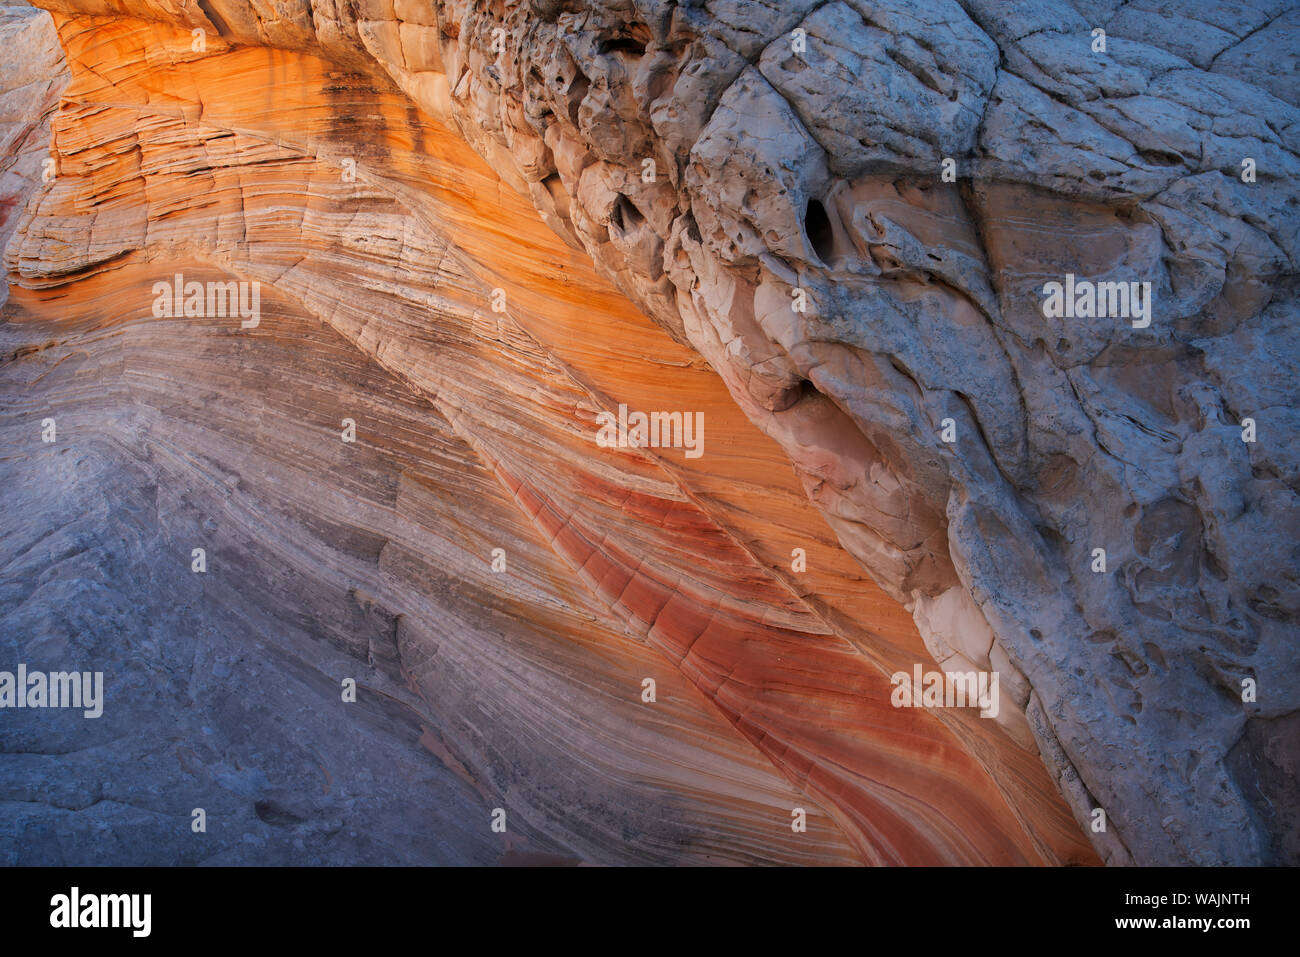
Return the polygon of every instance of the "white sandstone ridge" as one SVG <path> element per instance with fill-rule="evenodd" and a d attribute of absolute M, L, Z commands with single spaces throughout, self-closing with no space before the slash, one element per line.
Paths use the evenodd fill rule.
<path fill-rule="evenodd" d="M 241 318 L 241 328 L 256 328 L 260 321 L 260 281 L 209 281 L 205 283 L 184 280 L 184 275 L 178 272 L 170 283 L 164 280 L 154 283 L 151 292 L 155 296 L 151 313 L 157 318 L 187 317 L 192 318 Z"/>
<path fill-rule="evenodd" d="M 1046 297 L 1042 304 L 1043 315 L 1048 318 L 1131 318 L 1133 328 L 1147 328 L 1151 323 L 1152 294 L 1150 281 L 1104 281 L 1076 280 L 1074 273 L 1067 273 L 1064 283 L 1052 281 L 1044 285 L 1043 292 Z"/>
<path fill-rule="evenodd" d="M 633 411 L 629 414 L 627 404 L 619 403 L 617 418 L 612 412 L 604 411 L 597 414 L 596 421 L 600 427 L 597 434 L 597 444 L 603 448 L 682 448 L 686 458 L 699 458 L 703 453 L 704 412 Z"/>

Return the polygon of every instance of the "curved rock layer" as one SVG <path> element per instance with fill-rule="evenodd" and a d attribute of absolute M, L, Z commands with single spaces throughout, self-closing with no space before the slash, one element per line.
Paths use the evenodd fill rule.
<path fill-rule="evenodd" d="M 53 124 L 59 174 L 22 224 L 8 334 L 22 401 L 9 418 L 13 446 L 26 449 L 12 481 L 61 493 L 57 502 L 29 514 L 18 534 L 36 540 L 58 512 L 102 514 L 141 470 L 158 501 L 138 521 L 159 523 L 128 556 L 91 537 L 95 567 L 137 562 L 185 597 L 186 654 L 208 656 L 199 639 L 216 631 L 310 662 L 300 636 L 319 632 L 367 666 L 365 688 L 489 806 L 502 806 L 537 853 L 594 861 L 677 859 L 1001 863 L 1084 861 L 1092 856 L 1036 756 L 970 715 L 893 709 L 883 667 L 908 666 L 925 652 L 905 615 L 858 574 L 807 503 L 779 449 L 750 425 L 699 358 L 642 317 L 467 148 L 386 84 L 303 54 L 243 46 L 186 57 L 191 34 L 139 20 L 59 22 L 73 75 Z M 704 411 L 706 454 L 693 462 L 675 450 L 597 449 L 593 441 L 596 411 L 618 405 Z M 154 318 L 152 284 L 177 272 L 198 282 L 235 277 L 263 282 L 262 322 Z M 317 822 L 290 781 L 273 781 L 259 817 Z M 212 563 L 199 597 L 185 569 L 188 542 L 203 542 Z M 193 794 L 125 803 L 176 818 L 203 802 Z M 130 469 L 84 503 L 84 469 L 101 475 L 125 459 Z M 342 151 L 361 142 L 368 150 L 353 183 L 340 174 Z M 16 546 L 33 578 L 50 578 L 45 549 Z M 18 621 L 56 599 L 41 589 L 16 597 Z M 141 790 L 202 791 L 197 759 L 185 787 L 141 780 Z M 806 836 L 789 828 L 792 807 L 811 806 L 814 824 Z M 58 442 L 34 446 L 33 423 L 56 419 Z M 808 551 L 808 573 L 782 572 L 794 547 Z M 249 87 L 274 75 L 275 97 L 249 98 Z M 813 804 L 754 762 L 760 753 Z M 657 702 L 641 702 L 642 677 L 657 679 Z M 509 310 L 491 312 L 491 289 L 505 288 Z M 357 443 L 340 441 L 342 419 L 356 421 Z M 217 673 L 194 699 L 230 685 Z M 505 573 L 492 572 L 492 549 L 505 549 Z M 281 682 L 282 665 L 252 683 Z"/>
<path fill-rule="evenodd" d="M 30 202 L 10 245 L 6 383 L 10 482 L 24 487 L 19 580 L 73 588 L 63 560 L 153 568 L 169 553 L 166 592 L 188 597 L 189 653 L 202 655 L 214 603 L 249 606 L 224 632 L 337 681 L 303 644 L 319 634 L 368 668 L 373 696 L 439 760 L 424 771 L 461 801 L 446 832 L 463 860 L 500 852 L 484 811 L 505 807 L 524 853 L 582 860 L 859 860 L 874 863 L 1242 862 L 1294 858 L 1297 566 L 1294 422 L 1295 93 L 1261 63 L 1298 29 L 1284 4 L 1214 16 L 1197 5 L 1039 4 L 1013 15 L 985 2 L 882 3 L 292 3 L 275 8 L 214 0 L 200 7 L 50 0 L 72 76 L 52 125 L 57 177 Z M 311 830 L 314 854 L 344 854 L 343 830 L 316 833 L 337 808 L 301 807 L 301 788 L 216 775 L 177 756 L 191 790 L 209 773 L 265 842 Z M 1067 275 L 1153 283 L 1151 326 L 1044 318 L 1039 287 Z M 894 709 L 888 674 L 936 665 L 1004 676 L 996 722 L 967 709 Z M 597 414 L 620 407 L 703 412 L 705 453 L 596 446 Z M 265 298 L 260 325 L 153 316 L 154 283 L 259 280 Z M 85 519 L 151 485 L 181 490 L 116 520 L 140 531 L 108 543 L 81 529 Z M 14 589 L 7 616 L 71 642 L 71 623 L 35 622 L 52 597 Z M 183 561 L 197 536 L 219 556 L 198 594 Z M 195 803 L 100 797 L 140 809 L 183 818 Z M 73 553 L 34 546 L 70 512 Z M 807 835 L 789 829 L 795 801 L 815 812 Z M 59 441 L 41 444 L 38 423 L 58 407 Z M 1193 13 L 1203 29 L 1192 40 L 1168 23 Z M 1242 417 L 1259 421 L 1261 441 L 1240 442 Z M 1088 47 L 1093 26 L 1109 30 L 1104 57 Z M 660 681 L 656 703 L 640 701 L 642 677 Z M 357 443 L 338 440 L 342 418 L 356 421 Z"/>
<path fill-rule="evenodd" d="M 54 167 L 49 147 L 49 118 L 57 106 L 59 92 L 68 81 L 68 71 L 47 15 L 26 5 L 13 7 L 0 4 L 0 36 L 5 41 L 0 47 L 0 250 L 6 247 L 28 198 L 36 186 L 48 181 Z M 7 299 L 7 284 L 0 288 L 0 305 Z"/>

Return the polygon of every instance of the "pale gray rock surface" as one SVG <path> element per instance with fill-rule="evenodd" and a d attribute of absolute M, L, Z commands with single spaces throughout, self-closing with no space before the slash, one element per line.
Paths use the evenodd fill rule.
<path fill-rule="evenodd" d="M 1280 732 L 1300 705 L 1296 439 L 1297 108 L 1293 67 L 1298 36 L 1295 4 L 989 2 L 835 3 L 530 3 L 497 19 L 485 4 L 438 4 L 450 113 L 485 158 L 514 166 L 556 228 L 577 238 L 663 326 L 687 338 L 724 376 L 738 402 L 785 447 L 843 542 L 885 588 L 910 607 L 936 654 L 951 653 L 945 633 L 991 631 L 994 641 L 965 649 L 976 667 L 997 661 L 1032 688 L 1027 723 L 1084 827 L 1104 808 L 1109 828 L 1091 836 L 1107 860 L 1152 863 L 1246 863 L 1288 859 L 1279 808 L 1295 808 L 1294 745 Z M 1046 318 L 1043 285 L 1066 279 L 1150 282 L 1155 303 L 1149 328 L 1122 318 Z M 491 55 L 492 28 L 509 29 L 505 53 Z M 400 80 L 405 68 L 381 50 L 376 57 Z M 1106 572 L 1091 571 L 1095 548 L 1106 549 Z M 1241 441 L 1245 418 L 1255 420 L 1257 441 Z M 806 313 L 791 308 L 797 289 L 809 297 Z M 956 182 L 943 180 L 944 157 L 955 161 Z M 655 160 L 656 181 L 642 181 L 644 160 Z M 1245 680 L 1258 684 L 1257 700 L 1242 701 Z M 1105 30 L 1105 51 L 1094 51 L 1094 28 Z M 957 441 L 940 440 L 950 418 Z"/>

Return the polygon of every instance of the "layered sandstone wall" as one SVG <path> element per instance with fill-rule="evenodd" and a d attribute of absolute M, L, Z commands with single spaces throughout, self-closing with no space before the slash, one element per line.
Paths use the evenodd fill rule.
<path fill-rule="evenodd" d="M 329 3 L 168 5 L 49 0 L 73 77 L 53 126 L 58 178 L 34 195 L 9 246 L 11 381 L 30 386 L 8 426 L 20 445 L 42 405 L 111 384 L 136 424 L 115 450 L 175 446 L 165 465 L 182 489 L 215 472 L 269 527 L 258 534 L 279 564 L 323 585 L 245 586 L 268 611 L 294 601 L 319 631 L 343 594 L 396 635 L 396 673 L 446 728 L 433 751 L 490 794 L 513 792 L 543 851 L 593 860 L 652 859 L 680 839 L 623 817 L 633 800 L 612 783 L 601 801 L 564 771 L 543 798 L 527 740 L 502 760 L 480 736 L 512 736 L 499 708 L 479 722 L 430 661 L 450 599 L 416 568 L 431 566 L 458 583 L 478 580 L 490 547 L 547 553 L 451 592 L 497 623 L 458 636 L 465 659 L 494 659 L 513 640 L 524 658 L 500 701 L 532 700 L 537 737 L 569 740 L 558 768 L 601 762 L 618 783 L 654 777 L 657 793 L 682 798 L 687 728 L 720 713 L 727 730 L 702 752 L 763 759 L 827 810 L 828 829 L 817 848 L 768 833 L 781 785 L 752 781 L 734 815 L 727 796 L 692 799 L 706 825 L 743 834 L 718 857 L 831 860 L 844 847 L 866 862 L 1089 862 L 1166 862 L 1250 862 L 1293 857 L 1296 626 L 1295 301 L 1295 92 L 1267 61 L 1294 41 L 1297 19 L 1281 4 L 1217 13 L 1207 4 L 1038 3 L 1009 15 L 996 3 Z M 646 753 L 555 703 L 547 675 L 583 685 L 600 674 L 634 704 L 644 666 L 619 632 L 641 640 L 701 702 Z M 151 286 L 175 274 L 262 282 L 269 301 L 257 330 L 153 318 Z M 966 710 L 896 710 L 887 675 L 938 662 L 953 670 L 997 670 L 1004 681 L 997 724 Z M 705 455 L 596 447 L 596 415 L 619 406 L 704 412 Z M 1042 286 L 1066 278 L 1151 282 L 1152 322 L 1044 317 Z M 354 402 L 361 441 L 389 450 L 389 395 L 431 408 L 384 481 L 355 476 L 330 430 Z M 269 373 L 229 370 L 273 361 L 290 382 L 310 369 L 341 385 L 355 374 L 328 342 L 350 343 L 392 386 L 307 403 Z M 453 555 L 428 544 L 468 517 L 498 532 Z M 551 605 L 607 621 L 608 637 L 560 619 L 552 645 L 534 635 Z M 511 525 L 490 492 L 452 490 L 483 468 L 527 525 Z M 410 503 L 430 474 L 445 475 L 432 512 Z M 237 402 L 253 402 L 259 422 L 242 439 Z M 82 436 L 123 429 L 87 411 Z M 551 660 L 575 641 L 603 660 Z M 555 600 L 526 582 L 568 580 Z M 1258 441 L 1242 443 L 1242 418 L 1256 420 Z M 725 796 L 722 772 L 702 793 Z"/>
<path fill-rule="evenodd" d="M 0 250 L 6 247 L 29 196 L 51 178 L 54 165 L 50 150 L 50 118 L 58 103 L 58 94 L 68 80 L 68 71 L 48 15 L 30 5 L 0 5 L 0 98 Z M 8 298 L 7 282 L 0 290 L 0 306 Z"/>

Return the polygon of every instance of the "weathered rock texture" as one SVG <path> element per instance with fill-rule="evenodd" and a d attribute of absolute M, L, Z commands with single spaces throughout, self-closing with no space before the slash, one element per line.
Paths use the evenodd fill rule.
<path fill-rule="evenodd" d="M 434 785 L 457 795 L 436 818 L 449 848 L 402 852 L 481 861 L 487 808 L 507 807 L 527 850 L 583 860 L 858 860 L 887 863 L 1254 862 L 1295 858 L 1297 662 L 1296 257 L 1296 93 L 1271 62 L 1294 49 L 1300 24 L 1285 4 L 1085 3 L 827 2 L 662 4 L 624 2 L 183 4 L 48 0 L 73 77 L 52 126 L 59 175 L 30 201 L 9 247 L 4 483 L 18 521 L 6 529 L 6 630 L 22 643 L 135 642 L 156 671 L 172 644 L 181 660 L 140 682 L 165 710 L 306 669 L 286 704 L 259 702 L 265 722 L 329 711 L 284 753 L 346 763 L 334 690 L 342 669 L 314 650 L 323 638 L 369 669 L 373 733 L 405 768 L 403 726 L 440 760 L 384 797 L 399 830 Z M 166 767 L 135 801 L 84 785 L 58 809 L 110 800 L 177 821 L 176 854 L 239 856 L 238 845 L 196 853 L 182 826 L 207 789 L 220 788 L 253 836 L 293 858 L 284 831 L 325 859 L 350 853 L 331 821 L 366 785 L 305 803 L 299 777 L 269 784 L 211 770 L 262 733 L 232 734 L 193 760 L 195 728 L 164 739 L 78 730 L 118 757 L 137 746 Z M 1002 673 L 997 724 L 966 709 L 892 709 L 887 674 L 919 662 Z M 153 318 L 151 287 L 175 274 L 263 282 L 263 322 Z M 596 447 L 594 416 L 617 407 L 704 411 L 706 454 Z M 1115 319 L 1045 319 L 1041 288 L 1068 275 L 1153 284 L 1151 326 Z M 49 743 L 35 739 L 21 765 L 35 786 L 49 774 Z M 198 538 L 219 558 L 199 585 L 185 565 Z M 163 588 L 180 616 L 147 626 L 129 610 L 157 606 Z M 823 807 L 808 835 L 789 832 L 790 805 Z M 661 679 L 658 704 L 639 702 L 644 675 Z M 359 423 L 356 446 L 337 440 L 343 416 Z M 44 416 L 58 418 L 59 442 L 38 441 Z M 106 539 L 85 529 L 114 503 Z M 508 572 L 490 572 L 491 548 L 506 549 Z M 791 548 L 807 549 L 808 571 L 791 572 Z"/>
<path fill-rule="evenodd" d="M 50 144 L 49 118 L 57 105 L 59 91 L 67 82 L 68 72 L 54 31 L 46 14 L 29 6 L 0 6 L 0 183 L 0 250 L 5 247 L 17 224 L 18 216 L 28 197 L 40 183 L 48 181 L 53 171 Z M 0 288 L 0 306 L 7 299 L 7 284 Z"/>

